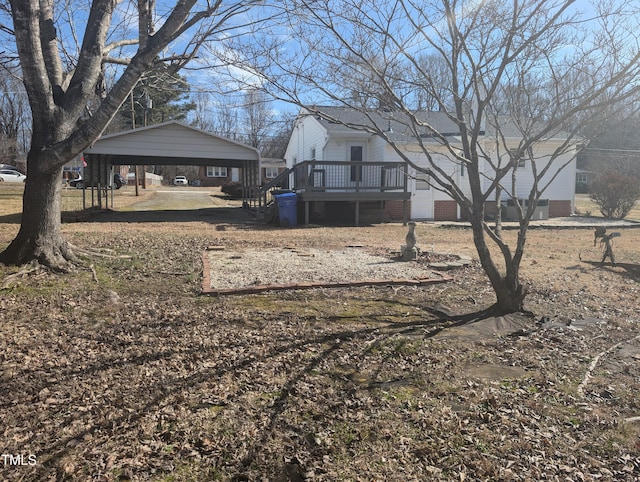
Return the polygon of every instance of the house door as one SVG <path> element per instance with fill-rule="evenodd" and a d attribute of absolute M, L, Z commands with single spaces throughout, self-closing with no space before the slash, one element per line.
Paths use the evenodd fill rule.
<path fill-rule="evenodd" d="M 348 143 L 347 148 L 348 148 L 347 157 L 348 161 L 353 162 L 362 162 L 365 157 L 365 143 Z M 363 167 L 361 166 L 351 165 L 349 169 L 348 179 L 352 184 L 363 181 Z"/>
<path fill-rule="evenodd" d="M 412 220 L 423 219 L 434 219 L 433 200 L 433 189 L 429 183 L 429 175 L 425 173 L 417 173 L 410 182 L 410 186 L 412 194 L 411 201 L 411 212 L 410 216 Z"/>
<path fill-rule="evenodd" d="M 239 168 L 231 168 L 231 181 L 234 182 L 238 182 L 240 181 L 240 177 Z"/>

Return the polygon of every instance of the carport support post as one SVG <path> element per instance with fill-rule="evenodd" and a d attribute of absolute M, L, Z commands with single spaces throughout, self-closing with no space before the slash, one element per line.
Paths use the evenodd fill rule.
<path fill-rule="evenodd" d="M 246 163 L 245 183 L 246 181 L 245 187 L 246 207 L 251 210 L 251 189 L 252 191 L 251 184 L 251 177 L 252 179 L 251 167 L 250 163 Z"/>
<path fill-rule="evenodd" d="M 253 177 L 253 181 L 250 188 L 251 190 L 251 200 L 252 206 L 250 207 L 257 208 L 257 202 L 256 196 L 257 198 L 259 192 L 261 181 L 261 177 L 260 166 L 259 161 L 255 162 L 250 162 L 252 175 Z"/>
<path fill-rule="evenodd" d="M 258 173 L 259 175 L 258 168 L 250 161 L 243 161 L 242 168 L 242 187 L 243 207 L 250 210 L 252 208 L 256 207 L 256 201 L 255 197 L 259 181 Z"/>
<path fill-rule="evenodd" d="M 249 171 L 250 167 L 250 163 L 246 161 L 243 162 L 242 177 L 242 188 L 243 208 L 250 209 L 250 202 L 251 204 L 249 188 L 250 180 L 249 181 L 250 173 Z"/>
<path fill-rule="evenodd" d="M 250 185 L 251 208 L 255 208 L 255 199 L 259 184 L 259 173 L 258 168 L 255 163 L 251 162 L 251 173 L 252 181 Z"/>

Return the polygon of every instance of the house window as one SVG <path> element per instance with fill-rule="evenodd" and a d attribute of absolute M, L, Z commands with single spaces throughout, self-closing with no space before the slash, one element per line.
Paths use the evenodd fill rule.
<path fill-rule="evenodd" d="M 207 167 L 207 177 L 227 177 L 227 167 L 207 166 Z"/>
<path fill-rule="evenodd" d="M 429 177 L 429 175 L 424 173 L 418 173 L 416 176 L 416 185 L 415 189 L 418 190 L 430 190 Z"/>
<path fill-rule="evenodd" d="M 265 167 L 265 178 L 273 179 L 273 178 L 277 177 L 278 173 L 278 168 L 276 167 Z"/>
<path fill-rule="evenodd" d="M 587 173 L 577 173 L 576 178 L 577 176 L 577 182 L 579 183 L 583 183 L 587 184 L 589 181 L 589 174 Z"/>
<path fill-rule="evenodd" d="M 310 160 L 316 160 L 316 148 L 314 147 L 315 148 L 311 148 L 310 155 Z"/>

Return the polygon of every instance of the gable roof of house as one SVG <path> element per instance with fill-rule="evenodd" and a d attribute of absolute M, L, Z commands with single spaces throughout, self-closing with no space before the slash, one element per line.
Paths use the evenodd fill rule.
<path fill-rule="evenodd" d="M 327 131 L 330 136 L 346 136 L 353 135 L 354 129 L 375 128 L 387 133 L 389 139 L 395 142 L 415 142 L 416 136 L 411 127 L 412 123 L 405 112 L 397 111 L 372 110 L 364 112 L 359 109 L 335 106 L 314 106 L 307 109 L 308 115 L 315 115 L 317 120 Z M 446 112 L 422 111 L 414 113 L 419 122 L 425 124 L 424 131 L 420 136 L 424 139 L 435 138 L 433 131 L 450 138 L 460 136 L 460 129 Z M 498 120 L 502 134 L 507 138 L 520 139 L 522 135 L 516 124 L 507 116 L 501 116 Z M 569 135 L 563 132 L 556 132 L 548 139 L 567 139 Z M 489 131 L 496 131 L 495 127 L 489 126 Z M 426 125 L 431 126 L 432 130 L 428 129 Z"/>
<path fill-rule="evenodd" d="M 406 142 L 415 141 L 415 136 L 410 127 L 411 123 L 405 113 L 391 111 L 373 110 L 365 112 L 352 108 L 331 106 L 311 107 L 312 115 L 317 112 L 316 118 L 327 131 L 329 135 L 338 136 L 345 136 L 353 134 L 354 129 L 373 128 L 386 132 L 391 140 L 399 142 Z M 458 126 L 443 112 L 425 112 L 416 113 L 421 122 L 428 124 L 437 131 L 447 136 L 457 135 L 459 131 Z M 423 137 L 430 137 L 430 132 L 425 128 Z"/>

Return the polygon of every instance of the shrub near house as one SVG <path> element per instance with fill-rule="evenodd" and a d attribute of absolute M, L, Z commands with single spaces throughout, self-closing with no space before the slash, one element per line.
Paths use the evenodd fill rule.
<path fill-rule="evenodd" d="M 233 199 L 242 199 L 242 182 L 230 182 L 225 184 L 221 187 L 221 191 L 226 194 Z"/>
<path fill-rule="evenodd" d="M 626 217 L 633 208 L 637 200 L 640 199 L 640 179 L 632 175 L 626 175 L 616 171 L 603 171 L 594 178 L 590 185 L 590 197 L 599 207 L 602 215 L 607 218 L 622 219 Z"/>

